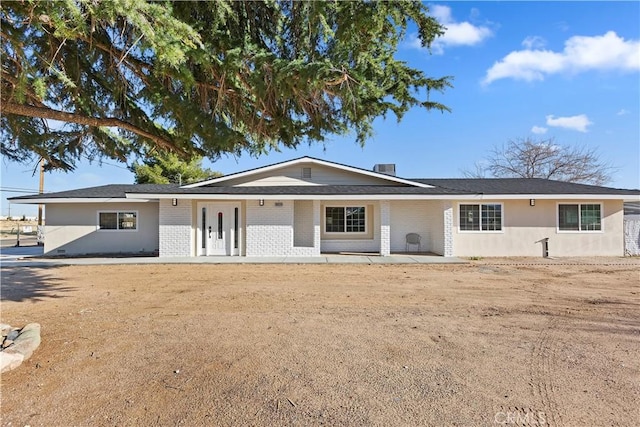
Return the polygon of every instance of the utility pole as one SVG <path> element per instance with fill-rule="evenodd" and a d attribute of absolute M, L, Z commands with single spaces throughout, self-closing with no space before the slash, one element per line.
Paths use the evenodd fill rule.
<path fill-rule="evenodd" d="M 40 158 L 40 169 L 39 190 L 39 194 L 43 194 L 44 192 L 44 158 Z M 44 205 L 40 204 L 38 206 L 38 226 L 43 226 L 42 222 L 43 206 Z"/>

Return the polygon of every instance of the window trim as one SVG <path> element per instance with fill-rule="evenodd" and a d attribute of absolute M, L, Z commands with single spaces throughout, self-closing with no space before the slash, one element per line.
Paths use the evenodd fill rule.
<path fill-rule="evenodd" d="M 368 236 L 370 234 L 369 227 L 369 210 L 368 212 L 369 205 L 365 204 L 360 205 L 352 203 L 350 204 L 327 204 L 322 206 L 322 233 L 327 237 L 347 237 L 351 236 L 360 238 L 364 236 Z M 345 222 L 346 220 L 346 208 L 364 208 L 364 231 L 360 232 L 334 231 L 327 231 L 327 217 L 326 213 L 328 208 L 342 208 L 345 212 Z M 345 224 L 345 230 L 346 228 L 346 222 Z"/>
<path fill-rule="evenodd" d="M 469 234 L 503 234 L 505 229 L 505 211 L 503 202 L 459 202 L 457 208 L 457 214 L 456 219 L 457 221 L 455 225 L 458 233 Z M 460 209 L 462 205 L 474 205 L 479 207 L 480 221 L 480 230 L 463 230 L 460 226 Z M 501 219 L 500 230 L 482 230 L 482 205 L 500 205 Z"/>
<path fill-rule="evenodd" d="M 570 202 L 567 201 L 563 202 L 556 202 L 556 232 L 559 234 L 589 233 L 604 233 L 605 229 L 604 220 L 604 203 L 599 201 L 597 202 L 591 202 L 587 201 L 583 202 Z M 582 224 L 581 205 L 598 205 L 600 210 L 600 230 L 582 230 L 581 228 Z M 578 230 L 560 230 L 560 222 L 559 211 L 561 205 L 572 205 L 578 207 Z"/>
<path fill-rule="evenodd" d="M 96 216 L 96 230 L 99 232 L 107 232 L 111 233 L 116 232 L 124 232 L 129 233 L 134 232 L 138 232 L 139 228 L 139 222 L 140 218 L 138 210 L 98 210 Z M 136 227 L 133 229 L 124 229 L 120 228 L 112 229 L 107 229 L 101 228 L 100 223 L 100 213 L 115 213 L 117 218 L 122 213 L 134 213 L 136 220 Z M 118 219 L 116 221 L 117 227 L 119 227 L 119 223 Z"/>

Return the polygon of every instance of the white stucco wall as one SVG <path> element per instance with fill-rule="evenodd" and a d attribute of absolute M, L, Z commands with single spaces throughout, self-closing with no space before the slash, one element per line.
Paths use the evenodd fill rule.
<path fill-rule="evenodd" d="M 455 256 L 542 256 L 542 244 L 538 241 L 549 237 L 549 255 L 561 257 L 572 256 L 620 256 L 624 255 L 623 218 L 623 201 L 540 200 L 536 200 L 535 206 L 529 206 L 529 200 L 520 200 L 495 201 L 503 203 L 503 232 L 464 232 L 459 230 L 459 203 L 478 203 L 473 201 L 453 203 L 454 218 L 453 225 L 453 243 Z M 557 207 L 558 203 L 602 203 L 603 232 L 561 232 L 557 230 Z M 482 203 L 494 203 L 489 200 Z"/>
<path fill-rule="evenodd" d="M 413 201 L 394 201 L 390 201 L 391 225 L 391 252 L 406 252 L 406 234 L 411 233 L 418 233 L 421 237 L 421 246 L 420 251 L 425 252 L 432 252 L 443 255 L 444 251 L 444 230 L 443 201 L 432 201 L 419 200 Z M 412 246 L 409 250 L 413 252 L 417 251 L 417 246 Z"/>
<path fill-rule="evenodd" d="M 296 200 L 294 203 L 294 246 L 301 247 L 309 247 L 314 245 L 314 229 L 313 225 L 314 213 L 313 211 L 314 207 L 313 201 L 309 200 Z"/>
<path fill-rule="evenodd" d="M 76 255 L 96 253 L 133 253 L 158 251 L 159 247 L 158 220 L 158 202 L 134 203 L 125 202 L 121 203 L 80 203 L 46 204 L 46 218 L 44 252 L 48 255 Z M 98 225 L 98 211 L 137 211 L 138 229 L 134 231 L 124 230 L 99 230 Z"/>

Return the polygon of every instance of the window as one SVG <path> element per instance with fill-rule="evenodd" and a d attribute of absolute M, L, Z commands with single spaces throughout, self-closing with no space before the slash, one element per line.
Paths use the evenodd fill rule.
<path fill-rule="evenodd" d="M 102 230 L 117 230 L 117 212 L 99 212 L 99 228 Z"/>
<path fill-rule="evenodd" d="M 202 224 L 201 231 L 201 247 L 202 249 L 206 249 L 207 229 L 207 211 L 206 207 L 203 207 L 201 212 L 202 214 L 201 220 Z"/>
<path fill-rule="evenodd" d="M 364 205 L 357 207 L 325 207 L 325 231 L 329 233 L 362 233 L 366 232 L 366 214 Z"/>
<path fill-rule="evenodd" d="M 502 231 L 502 204 L 461 204 L 459 207 L 459 229 L 462 231 Z"/>
<path fill-rule="evenodd" d="M 479 205 L 460 205 L 460 230 L 469 231 L 480 231 L 480 225 Z"/>
<path fill-rule="evenodd" d="M 558 204 L 558 229 L 561 231 L 602 231 L 601 210 L 601 204 Z"/>
<path fill-rule="evenodd" d="M 126 212 L 99 212 L 98 214 L 99 230 L 124 230 L 133 231 L 137 230 L 137 212 L 128 211 Z"/>

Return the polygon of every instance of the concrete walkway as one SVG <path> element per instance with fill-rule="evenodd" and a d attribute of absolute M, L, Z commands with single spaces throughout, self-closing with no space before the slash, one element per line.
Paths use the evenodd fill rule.
<path fill-rule="evenodd" d="M 43 246 L 32 245 L 28 246 L 21 246 L 17 247 L 13 246 L 0 247 L 0 260 L 13 260 L 24 257 L 35 256 L 41 256 L 43 253 Z"/>
<path fill-rule="evenodd" d="M 385 257 L 374 254 L 328 254 L 317 257 L 236 257 L 220 256 L 198 257 L 99 257 L 61 258 L 41 258 L 43 251 L 42 247 L 33 246 L 29 247 L 0 248 L 0 264 L 5 267 L 14 266 L 42 266 L 65 265 L 96 265 L 119 264 L 459 264 L 468 262 L 459 258 L 433 255 L 401 254 L 395 254 Z"/>
<path fill-rule="evenodd" d="M 480 260 L 471 261 L 461 258 L 422 254 L 393 254 L 386 257 L 382 257 L 376 254 L 327 254 L 317 257 L 231 257 L 221 256 L 199 257 L 145 257 L 141 256 L 127 257 L 116 256 L 110 257 L 48 258 L 42 258 L 43 246 L 4 247 L 0 248 L 0 267 L 45 267 L 71 265 L 106 265 L 129 264 L 467 264 L 500 265 L 506 266 L 529 265 L 626 265 L 640 268 L 640 257 L 579 257 L 545 258 L 539 257 L 487 258 Z"/>

